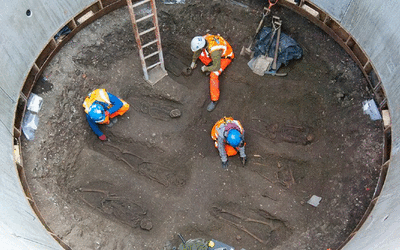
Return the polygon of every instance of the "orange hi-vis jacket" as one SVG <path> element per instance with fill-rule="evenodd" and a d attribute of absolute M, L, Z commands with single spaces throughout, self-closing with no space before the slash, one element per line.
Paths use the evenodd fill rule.
<path fill-rule="evenodd" d="M 240 122 L 236 120 L 235 120 L 231 117 L 225 117 L 216 122 L 212 129 L 211 134 L 211 136 L 213 140 L 217 140 L 222 131 L 221 132 L 222 124 L 224 129 L 227 124 L 232 123 L 237 126 L 240 133 L 243 133 L 244 131 L 244 130 Z"/>
<path fill-rule="evenodd" d="M 110 99 L 105 89 L 97 89 L 88 94 L 88 95 L 85 99 L 83 105 L 84 108 L 86 113 L 89 113 L 90 108 L 92 104 L 96 101 L 99 101 L 108 104 L 107 109 L 111 104 Z"/>
<path fill-rule="evenodd" d="M 98 124 L 109 124 L 111 119 L 119 115 L 123 115 L 127 111 L 129 110 L 129 104 L 123 100 L 112 94 L 107 92 L 105 89 L 97 89 L 88 94 L 83 103 L 83 107 L 85 108 L 86 117 L 89 124 L 95 134 L 100 137 L 104 135 L 102 131 L 99 129 Z M 103 121 L 94 121 L 89 115 L 90 107 L 95 103 L 97 103 L 104 107 L 104 108 L 108 113 Z"/>
<path fill-rule="evenodd" d="M 237 154 L 237 151 L 239 151 L 240 157 L 246 157 L 245 150 L 245 143 L 242 147 L 234 148 L 226 143 L 226 137 L 227 132 L 231 129 L 237 129 L 244 136 L 244 131 L 243 127 L 239 121 L 235 120 L 231 117 L 224 117 L 215 123 L 211 131 L 211 137 L 215 142 L 215 147 L 218 149 L 221 159 L 223 162 L 227 161 L 227 156 L 232 156 Z"/>
<path fill-rule="evenodd" d="M 115 106 L 113 105 L 113 101 L 111 100 L 110 99 L 109 95 L 105 89 L 97 89 L 88 94 L 88 95 L 85 99 L 83 105 L 84 109 L 85 107 L 85 111 L 88 115 L 91 105 L 95 102 L 99 102 L 111 113 L 107 116 L 106 116 L 105 120 L 101 122 L 97 122 L 95 123 L 104 124 L 108 124 L 110 118 L 113 118 L 118 115 L 123 115 L 129 108 L 129 104 L 122 99 L 116 97 L 111 94 L 110 95 L 115 99 L 114 102 L 118 99 L 122 102 L 122 107 Z"/>
<path fill-rule="evenodd" d="M 207 42 L 207 46 L 206 53 L 211 53 L 216 50 L 222 50 L 222 54 L 221 57 L 224 58 L 229 58 L 233 59 L 234 55 L 231 45 L 222 37 L 219 35 L 212 35 L 208 34 L 204 36 L 204 37 Z"/>
<path fill-rule="evenodd" d="M 84 101 L 83 106 L 85 109 L 85 111 L 88 115 L 91 106 L 94 102 L 98 101 L 108 105 L 104 108 L 110 108 L 111 104 L 110 99 L 105 89 L 97 89 L 88 94 Z M 99 124 L 108 124 L 109 122 L 109 117 L 107 116 L 104 121 Z"/>

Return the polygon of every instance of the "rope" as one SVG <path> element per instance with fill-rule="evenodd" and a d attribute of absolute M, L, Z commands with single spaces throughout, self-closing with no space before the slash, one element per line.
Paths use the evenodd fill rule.
<path fill-rule="evenodd" d="M 272 4 L 271 0 L 269 0 L 269 5 L 268 9 L 272 9 L 270 8 L 275 5 L 278 1 L 279 0 L 277 0 L 273 3 Z"/>

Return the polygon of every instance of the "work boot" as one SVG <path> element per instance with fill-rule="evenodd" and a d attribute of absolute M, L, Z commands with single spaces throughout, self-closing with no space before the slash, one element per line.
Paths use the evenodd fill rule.
<path fill-rule="evenodd" d="M 115 117 L 111 119 L 110 120 L 109 124 L 105 125 L 109 128 L 110 128 L 116 123 L 117 123 L 118 120 L 117 117 Z"/>
<path fill-rule="evenodd" d="M 207 111 L 211 112 L 212 111 L 215 109 L 217 102 L 218 101 L 211 101 L 209 105 L 207 107 Z"/>

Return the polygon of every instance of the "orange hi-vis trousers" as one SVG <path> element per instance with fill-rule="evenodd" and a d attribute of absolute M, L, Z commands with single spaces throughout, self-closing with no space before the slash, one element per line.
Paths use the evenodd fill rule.
<path fill-rule="evenodd" d="M 221 68 L 217 71 L 212 71 L 210 74 L 210 92 L 211 100 L 214 101 L 218 101 L 219 99 L 220 94 L 219 85 L 219 76 L 231 62 L 233 60 L 229 58 L 222 58 L 221 61 Z M 206 66 L 209 65 L 212 61 L 212 59 L 203 51 L 199 57 L 199 58 Z"/>
<path fill-rule="evenodd" d="M 129 110 L 129 104 L 123 100 L 121 98 L 120 100 L 122 101 L 123 105 L 121 108 L 112 114 L 111 114 L 105 118 L 105 120 L 101 123 L 99 124 L 108 124 L 110 123 L 110 119 L 111 119 L 119 115 L 123 115 L 125 112 Z"/>

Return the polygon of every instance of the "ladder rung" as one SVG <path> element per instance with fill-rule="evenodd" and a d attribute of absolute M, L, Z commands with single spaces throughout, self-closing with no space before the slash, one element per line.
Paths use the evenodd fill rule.
<path fill-rule="evenodd" d="M 141 18 L 135 21 L 138 22 L 139 22 L 149 18 L 153 16 L 154 16 L 153 12 L 152 14 L 150 14 Z"/>
<path fill-rule="evenodd" d="M 152 27 L 154 28 L 151 28 L 140 33 L 139 32 L 139 36 L 141 36 L 145 34 L 155 30 L 156 28 L 157 27 Z"/>
<path fill-rule="evenodd" d="M 156 40 L 152 41 L 142 46 L 142 48 L 148 47 L 149 46 L 157 42 L 159 40 Z"/>
<path fill-rule="evenodd" d="M 157 51 L 153 53 L 148 55 L 145 57 L 143 58 L 146 59 L 147 59 L 160 53 L 160 51 Z"/>
<path fill-rule="evenodd" d="M 143 0 L 145 1 L 141 1 L 133 5 L 133 9 L 134 8 L 141 5 L 146 3 L 151 1 L 149 0 Z"/>
<path fill-rule="evenodd" d="M 162 63 L 160 62 L 158 62 L 146 68 L 148 70 L 153 68 Z"/>

